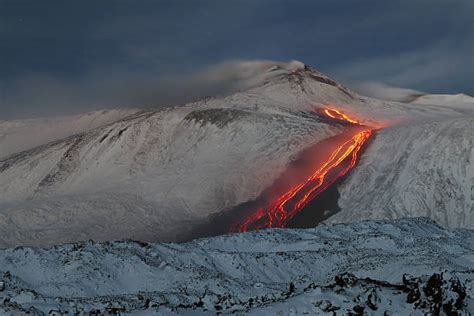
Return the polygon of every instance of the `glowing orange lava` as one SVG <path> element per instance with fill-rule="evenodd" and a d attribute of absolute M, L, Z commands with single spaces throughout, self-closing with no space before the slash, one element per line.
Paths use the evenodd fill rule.
<path fill-rule="evenodd" d="M 354 124 L 360 125 L 362 124 L 358 121 L 349 117 L 348 115 L 336 109 L 327 109 L 327 108 L 322 110 L 324 114 L 331 118 L 342 121 L 345 121 Z"/>
<path fill-rule="evenodd" d="M 305 181 L 297 185 L 282 195 L 273 203 L 268 207 L 259 209 L 246 218 L 242 224 L 231 228 L 231 232 L 243 232 L 251 230 L 273 227 L 284 227 L 288 222 L 292 218 L 305 206 L 313 199 L 319 195 L 337 180 L 353 168 L 357 161 L 363 146 L 373 133 L 373 129 L 368 128 L 358 132 L 349 139 L 335 149 L 327 160 Z M 362 126 L 359 121 L 351 118 L 346 114 L 338 110 L 325 108 L 320 112 L 324 115 L 332 119 L 346 122 Z"/>

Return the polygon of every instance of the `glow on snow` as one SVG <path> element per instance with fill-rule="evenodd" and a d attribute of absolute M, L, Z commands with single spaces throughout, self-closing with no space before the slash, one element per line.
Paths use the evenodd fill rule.
<path fill-rule="evenodd" d="M 261 207 L 251 214 L 240 224 L 231 228 L 231 232 L 244 232 L 250 230 L 260 229 L 272 227 L 284 227 L 288 222 L 292 218 L 306 205 L 354 167 L 360 155 L 363 146 L 373 133 L 373 129 L 369 127 L 366 129 L 357 132 L 349 139 L 339 146 L 333 151 L 328 159 L 303 182 L 297 185 L 279 197 L 267 207 Z M 350 117 L 345 113 L 336 109 L 325 108 L 320 111 L 321 114 L 332 119 L 362 126 L 360 122 Z M 342 163 L 348 159 L 349 163 Z"/>

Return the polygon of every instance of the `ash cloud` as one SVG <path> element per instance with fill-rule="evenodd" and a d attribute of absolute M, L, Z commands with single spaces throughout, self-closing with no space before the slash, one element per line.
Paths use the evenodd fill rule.
<path fill-rule="evenodd" d="M 286 63 L 263 60 L 240 61 L 236 60 L 216 64 L 192 73 L 174 74 L 164 76 L 154 72 L 138 72 L 122 70 L 102 70 L 87 74 L 77 79 L 56 78 L 45 75 L 34 75 L 23 77 L 3 87 L 4 91 L 2 99 L 3 110 L 2 119 L 61 115 L 79 113 L 95 109 L 129 107 L 163 107 L 185 103 L 207 96 L 225 95 L 236 91 L 250 87 L 258 82 L 259 76 L 269 69 L 276 66 L 283 69 L 289 69 L 302 66 L 299 62 Z"/>

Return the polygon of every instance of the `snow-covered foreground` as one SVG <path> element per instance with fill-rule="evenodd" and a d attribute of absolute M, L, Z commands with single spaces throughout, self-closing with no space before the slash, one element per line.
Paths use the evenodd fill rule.
<path fill-rule="evenodd" d="M 332 314 L 362 313 L 380 315 L 387 311 L 391 315 L 422 315 L 429 312 L 458 310 L 463 314 L 474 309 L 474 301 L 472 296 L 474 272 L 474 232 L 467 230 L 447 231 L 424 217 L 391 221 L 363 222 L 346 225 L 322 225 L 313 229 L 274 229 L 202 239 L 185 244 L 150 244 L 133 242 L 77 243 L 46 249 L 22 247 L 0 251 L 0 311 L 6 314 L 20 314 L 28 311 L 39 315 L 53 311 L 74 313 L 83 311 L 103 313 L 116 311 L 138 315 L 167 314 L 213 315 L 218 311 L 225 313 L 235 312 L 259 315 Z"/>

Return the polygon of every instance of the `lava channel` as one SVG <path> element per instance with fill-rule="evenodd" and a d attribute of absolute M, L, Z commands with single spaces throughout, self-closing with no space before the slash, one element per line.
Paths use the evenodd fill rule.
<path fill-rule="evenodd" d="M 335 182 L 349 172 L 356 164 L 360 156 L 362 148 L 373 134 L 374 129 L 364 125 L 340 110 L 326 108 L 318 110 L 319 114 L 329 119 L 348 124 L 363 127 L 363 129 L 358 131 L 339 146 L 335 148 L 327 160 L 322 163 L 306 180 L 296 185 L 288 191 L 280 196 L 266 207 L 260 207 L 256 211 L 251 213 L 242 223 L 231 228 L 230 232 L 243 232 L 247 231 L 273 227 L 285 227 L 289 221 L 297 214 L 313 199 L 319 195 Z"/>

